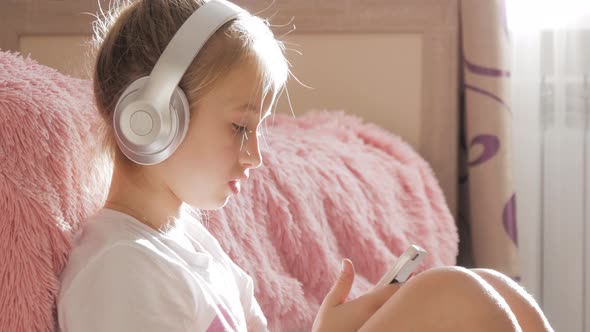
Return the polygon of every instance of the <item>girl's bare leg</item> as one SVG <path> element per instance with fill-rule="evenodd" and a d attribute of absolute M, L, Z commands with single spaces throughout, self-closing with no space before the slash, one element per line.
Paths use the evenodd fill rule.
<path fill-rule="evenodd" d="M 483 332 L 523 332 L 517 320 L 506 301 L 495 289 L 482 278 L 475 273 L 462 267 L 450 266 L 430 269 L 419 274 L 409 280 L 390 298 L 368 320 L 359 331 L 363 332 L 384 331 L 409 332 L 464 332 L 470 332 L 474 331 Z"/>
<path fill-rule="evenodd" d="M 471 269 L 471 271 L 477 274 L 496 289 L 506 301 L 515 315 L 519 324 L 524 332 L 541 332 L 554 331 L 547 319 L 533 297 L 529 294 L 517 283 L 505 275 L 497 271 L 489 269 L 481 269 Z"/>

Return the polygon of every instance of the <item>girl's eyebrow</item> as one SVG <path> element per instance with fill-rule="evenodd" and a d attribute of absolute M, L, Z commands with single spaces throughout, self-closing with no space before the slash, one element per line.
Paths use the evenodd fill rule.
<path fill-rule="evenodd" d="M 242 111 L 258 112 L 261 108 L 261 106 L 248 103 L 246 104 L 242 104 L 236 108 Z"/>
<path fill-rule="evenodd" d="M 247 112 L 256 113 L 260 111 L 261 107 L 256 105 L 248 104 L 244 104 L 236 108 L 241 112 Z M 265 113 L 265 115 L 261 118 L 264 119 L 270 115 L 271 115 L 271 111 L 270 110 Z"/>

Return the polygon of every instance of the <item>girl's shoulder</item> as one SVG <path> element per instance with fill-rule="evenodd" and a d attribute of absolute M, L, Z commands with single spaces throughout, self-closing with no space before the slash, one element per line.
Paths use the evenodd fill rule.
<path fill-rule="evenodd" d="M 111 330 L 127 326 L 131 328 L 124 330 L 168 330 L 170 326 L 194 326 L 196 319 L 197 305 L 194 294 L 195 290 L 179 270 L 166 267 L 166 261 L 160 259 L 146 243 L 128 242 L 120 241 L 102 249 L 82 264 L 75 261 L 69 263 L 64 272 L 57 300 L 60 325 L 71 327 L 76 326 L 78 330 L 82 330 L 84 325 L 92 325 L 101 330 Z M 163 325 L 150 326 L 146 324 L 159 314 L 163 316 L 152 322 Z"/>
<path fill-rule="evenodd" d="M 157 269 L 164 271 L 164 276 L 177 278 L 177 275 L 169 275 L 176 269 L 170 269 L 177 263 L 172 249 L 162 242 L 157 233 L 145 225 L 125 214 L 114 210 L 102 209 L 92 216 L 88 218 L 78 230 L 74 236 L 67 263 L 60 276 L 62 287 L 66 288 L 85 270 L 97 267 L 106 270 L 112 268 L 113 273 L 123 270 L 118 267 L 122 259 L 136 260 L 130 265 L 125 267 L 133 266 L 135 270 L 148 272 Z M 161 274 L 151 273 L 154 278 Z"/>

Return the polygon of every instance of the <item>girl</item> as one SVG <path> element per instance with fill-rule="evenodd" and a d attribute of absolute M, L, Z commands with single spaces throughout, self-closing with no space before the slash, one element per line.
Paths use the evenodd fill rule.
<path fill-rule="evenodd" d="M 216 29 L 183 73 L 178 86 L 186 95 L 190 119 L 177 147 L 169 155 L 157 160 L 143 160 L 130 153 L 113 123 L 119 101 L 131 82 L 150 74 L 173 37 L 196 11 L 210 4 L 204 0 L 141 0 L 116 7 L 95 25 L 97 51 L 94 72 L 94 90 L 97 107 L 105 121 L 106 136 L 104 147 L 114 164 L 110 189 L 104 207 L 86 221 L 76 235 L 67 266 L 62 275 L 58 301 L 58 323 L 62 331 L 266 331 L 267 321 L 254 296 L 252 278 L 231 261 L 205 227 L 186 212 L 186 205 L 197 209 L 217 209 L 224 206 L 232 194 L 238 194 L 250 171 L 262 165 L 259 147 L 260 128 L 285 86 L 289 71 L 282 43 L 275 39 L 266 22 L 244 11 Z M 354 269 L 350 260 L 344 260 L 341 275 L 324 299 L 313 325 L 313 331 L 522 331 L 527 332 L 552 330 L 533 299 L 512 280 L 494 271 L 448 267 L 432 269 L 416 276 L 403 285 L 390 285 L 367 293 L 351 301 L 345 301 L 353 283 Z M 151 128 L 153 118 L 144 114 L 139 122 Z"/>

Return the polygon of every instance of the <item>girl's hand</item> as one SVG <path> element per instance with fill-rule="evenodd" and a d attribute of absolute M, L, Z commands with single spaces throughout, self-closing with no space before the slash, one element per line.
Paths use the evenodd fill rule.
<path fill-rule="evenodd" d="M 337 331 L 357 331 L 404 283 L 391 284 L 386 286 L 373 289 L 351 301 L 345 302 L 353 284 L 355 274 L 352 262 L 347 259 L 343 259 L 343 269 L 334 285 L 325 297 L 318 312 L 312 327 L 312 332 Z"/>

